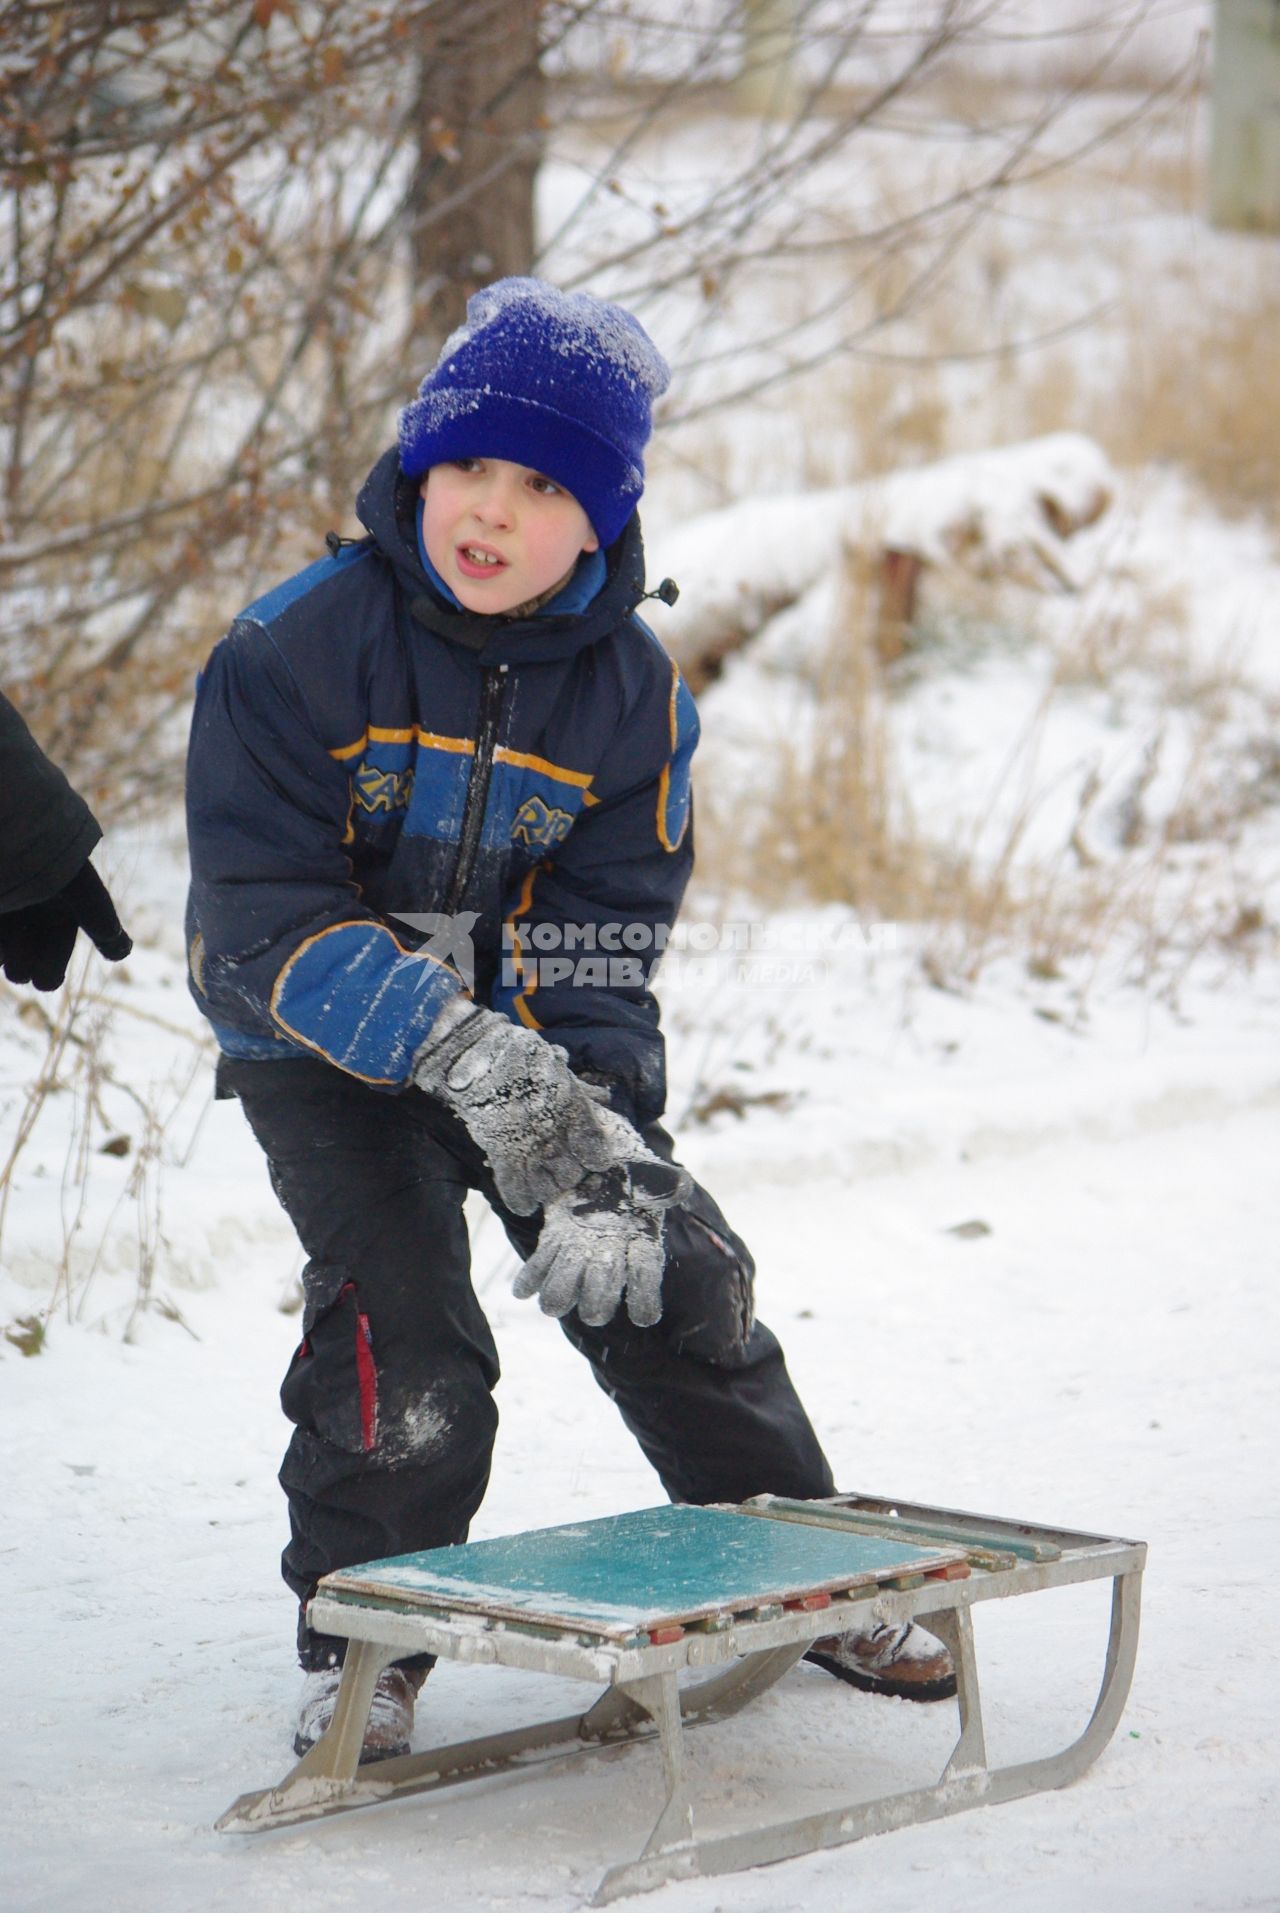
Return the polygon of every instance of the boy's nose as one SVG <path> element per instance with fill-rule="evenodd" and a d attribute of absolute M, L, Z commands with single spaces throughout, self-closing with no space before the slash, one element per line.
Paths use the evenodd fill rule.
<path fill-rule="evenodd" d="M 495 478 L 475 501 L 475 513 L 484 523 L 497 527 L 510 526 L 514 519 L 515 499 L 514 488 L 499 476 Z"/>

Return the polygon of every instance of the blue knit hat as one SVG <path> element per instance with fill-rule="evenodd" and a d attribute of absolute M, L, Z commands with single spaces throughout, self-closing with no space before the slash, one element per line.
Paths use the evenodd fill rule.
<path fill-rule="evenodd" d="M 447 339 L 439 360 L 397 422 L 401 468 L 408 478 L 418 478 L 434 465 L 464 457 L 504 458 L 536 470 L 564 487 L 582 505 L 603 547 L 623 530 L 644 489 L 643 451 L 650 435 L 652 404 L 669 385 L 670 369 L 637 320 L 624 309 L 583 292 L 567 293 L 533 277 L 501 279 L 471 296 L 464 324 Z"/>

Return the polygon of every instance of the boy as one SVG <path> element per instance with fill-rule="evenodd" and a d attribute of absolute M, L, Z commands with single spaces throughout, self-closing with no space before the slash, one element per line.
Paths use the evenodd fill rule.
<path fill-rule="evenodd" d="M 292 1523 L 282 1571 L 301 1604 L 298 1652 L 308 1673 L 294 1746 L 305 1752 L 332 1719 L 343 1643 L 310 1630 L 305 1608 L 320 1576 L 344 1564 L 462 1541 L 485 1490 L 496 1421 L 497 1350 L 470 1283 L 463 1199 L 482 1189 L 524 1261 L 516 1293 L 534 1295 L 588 1360 L 673 1499 L 732 1502 L 762 1491 L 814 1498 L 834 1492 L 831 1473 L 771 1333 L 752 1317 L 752 1259 L 710 1198 L 675 1164 L 663 1129 L 664 1049 L 648 977 L 691 870 L 689 765 L 698 729 L 692 698 L 635 609 L 646 594 L 637 515 L 652 405 L 670 375 L 639 323 L 615 305 L 515 278 L 477 294 L 357 500 L 366 533 L 250 605 L 212 655 L 197 696 L 189 772 L 191 986 L 220 1039 L 219 1094 L 239 1096 L 306 1253 L 304 1335 L 281 1389 L 294 1432 L 280 1472 Z M 917 1629 L 823 1642 L 822 1664 L 855 1683 L 928 1698 L 950 1689 L 945 1652 Z M 364 1757 L 404 1752 L 426 1661 L 418 1656 L 382 1676 Z M 539 949 L 618 948 L 646 960 L 538 966 Z"/>

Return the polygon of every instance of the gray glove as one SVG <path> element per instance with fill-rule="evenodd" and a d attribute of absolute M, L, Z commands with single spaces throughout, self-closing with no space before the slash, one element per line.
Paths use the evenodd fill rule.
<path fill-rule="evenodd" d="M 611 1122 L 634 1138 L 634 1153 L 603 1172 L 588 1174 L 576 1188 L 548 1204 L 538 1245 L 514 1281 L 513 1292 L 519 1299 L 538 1294 L 543 1313 L 562 1318 L 574 1307 L 587 1326 L 603 1326 L 612 1319 L 625 1292 L 628 1317 L 636 1326 L 653 1326 L 661 1317 L 661 1284 L 664 1266 L 663 1227 L 665 1212 L 685 1199 L 693 1187 L 688 1172 L 649 1153 L 622 1118 L 612 1115 Z"/>
<path fill-rule="evenodd" d="M 631 1127 L 600 1105 L 603 1092 L 588 1087 L 570 1072 L 564 1050 L 499 1014 L 458 995 L 442 1011 L 413 1059 L 412 1081 L 453 1110 L 488 1161 L 502 1202 L 515 1214 L 529 1214 L 578 1184 L 588 1172 L 603 1170 L 618 1161 L 627 1144 L 610 1124 L 621 1124 L 638 1152 L 644 1149 Z"/>

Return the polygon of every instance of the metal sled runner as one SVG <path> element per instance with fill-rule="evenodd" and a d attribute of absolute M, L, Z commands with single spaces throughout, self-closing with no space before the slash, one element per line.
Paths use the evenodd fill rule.
<path fill-rule="evenodd" d="M 734 1508 L 668 1507 L 365 1564 L 326 1577 L 310 1607 L 311 1625 L 350 1640 L 332 1727 L 278 1786 L 241 1796 L 217 1824 L 223 1830 L 263 1829 L 398 1799 L 560 1754 L 647 1736 L 658 1739 L 665 1785 L 665 1801 L 641 1854 L 606 1871 L 593 1905 L 676 1880 L 731 1872 L 1068 1784 L 1086 1769 L 1112 1736 L 1127 1697 L 1136 1653 L 1145 1544 L 853 1495 L 801 1503 L 768 1497 Z M 936 1784 L 736 1833 L 698 1840 L 684 1767 L 684 1726 L 731 1716 L 788 1672 L 815 1639 L 882 1620 L 918 1619 L 948 1645 L 956 1666 L 960 1734 Z M 1091 1717 L 1077 1740 L 1050 1757 L 992 1769 L 987 1762 L 971 1616 L 975 1604 L 1103 1578 L 1113 1582 L 1110 1630 L 1100 1691 Z M 470 1663 L 495 1664 L 604 1683 L 603 1695 L 584 1713 L 360 1767 L 362 1739 L 378 1674 L 394 1660 L 422 1652 Z"/>

